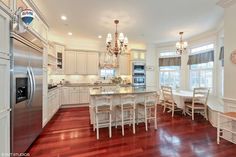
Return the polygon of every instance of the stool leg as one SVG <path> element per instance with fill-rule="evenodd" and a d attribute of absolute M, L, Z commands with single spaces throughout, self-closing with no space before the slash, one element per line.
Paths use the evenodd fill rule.
<path fill-rule="evenodd" d="M 112 135 L 112 129 L 111 127 L 112 123 L 111 125 L 112 121 L 111 112 L 109 114 L 109 136 L 111 139 Z"/>
<path fill-rule="evenodd" d="M 137 106 L 136 110 L 137 114 L 136 112 L 137 120 L 137 126 L 139 123 L 139 113 L 138 106 Z"/>
<path fill-rule="evenodd" d="M 135 134 L 135 108 L 133 111 L 133 134 Z"/>
<path fill-rule="evenodd" d="M 96 113 L 94 111 L 94 115 L 93 126 L 93 131 L 95 131 L 96 125 Z"/>
<path fill-rule="evenodd" d="M 175 108 L 174 104 L 172 104 L 172 118 L 174 115 L 174 108 Z"/>
<path fill-rule="evenodd" d="M 154 123 L 156 131 L 157 129 L 157 106 L 155 105 L 154 115 L 155 114 L 154 116 L 155 120 L 154 118 L 155 125 Z"/>
<path fill-rule="evenodd" d="M 99 131 L 98 120 L 98 116 L 96 114 L 96 129 L 97 135 L 97 139 L 99 139 Z"/>
<path fill-rule="evenodd" d="M 122 136 L 124 136 L 124 118 L 123 107 L 122 105 L 121 113 L 122 125 L 121 123 L 122 127 Z"/>
<path fill-rule="evenodd" d="M 115 107 L 115 128 L 117 128 L 117 109 Z"/>
<path fill-rule="evenodd" d="M 218 115 L 217 120 L 218 118 L 217 123 L 217 144 L 221 143 L 220 142 L 220 116 L 218 112 Z"/>
<path fill-rule="evenodd" d="M 146 131 L 148 131 L 147 122 L 147 109 L 145 104 L 144 110 L 145 114 L 144 112 L 145 120 L 145 127 Z"/>

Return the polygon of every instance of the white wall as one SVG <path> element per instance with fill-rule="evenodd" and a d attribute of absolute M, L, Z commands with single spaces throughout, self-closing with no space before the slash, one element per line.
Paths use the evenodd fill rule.
<path fill-rule="evenodd" d="M 146 67 L 153 67 L 153 70 L 146 70 L 146 85 L 148 86 L 157 87 L 157 59 L 156 47 L 155 44 L 149 43 L 146 46 Z"/>

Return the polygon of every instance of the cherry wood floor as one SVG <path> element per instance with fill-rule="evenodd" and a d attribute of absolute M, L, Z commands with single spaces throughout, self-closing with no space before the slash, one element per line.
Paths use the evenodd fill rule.
<path fill-rule="evenodd" d="M 121 156 L 142 157 L 159 157 L 157 156 L 166 157 L 236 157 L 236 145 L 221 139 L 221 145 L 216 145 L 216 129 L 212 127 L 210 123 L 200 116 L 196 116 L 196 120 L 192 121 L 190 117 L 179 114 L 177 113 L 173 119 L 169 113 L 162 113 L 162 108 L 158 106 L 158 130 L 155 132 L 153 124 L 149 125 L 149 130 L 147 133 L 145 130 L 144 124 L 140 124 L 136 128 L 136 134 L 132 135 L 132 127 L 127 126 L 125 129 L 125 136 L 122 138 L 120 126 L 116 129 L 113 127 L 111 140 L 108 137 L 108 128 L 100 129 L 100 140 L 96 140 L 96 133 L 92 131 L 92 127 L 89 123 L 89 114 L 87 106 L 80 108 L 60 109 L 46 127 L 42 133 L 29 150 L 30 156 L 33 157 L 92 157 L 117 157 Z"/>

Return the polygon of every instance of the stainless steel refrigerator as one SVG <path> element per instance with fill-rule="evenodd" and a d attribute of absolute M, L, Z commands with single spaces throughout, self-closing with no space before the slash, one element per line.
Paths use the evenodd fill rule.
<path fill-rule="evenodd" d="M 11 141 L 11 152 L 16 153 L 24 153 L 29 147 L 37 137 L 40 133 L 42 129 L 42 97 L 43 75 L 43 50 L 41 42 L 34 35 L 29 32 L 18 34 L 12 32 L 10 40 L 11 44 L 11 106 L 12 110 L 11 119 L 11 128 L 12 132 Z"/>

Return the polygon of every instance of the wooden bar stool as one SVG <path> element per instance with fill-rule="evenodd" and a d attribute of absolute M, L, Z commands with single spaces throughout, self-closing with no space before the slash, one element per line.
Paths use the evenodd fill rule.
<path fill-rule="evenodd" d="M 94 126 L 94 131 L 96 128 L 97 135 L 97 139 L 99 139 L 99 128 L 106 127 L 108 124 L 109 128 L 109 136 L 111 139 L 112 135 L 112 129 L 111 131 L 112 123 L 112 98 L 109 96 L 97 96 L 99 97 L 95 97 L 95 101 L 94 106 L 95 104 L 94 114 L 95 116 L 94 121 L 95 119 Z M 101 121 L 99 119 L 99 115 L 103 114 L 106 113 L 107 113 L 109 117 L 109 120 L 105 120 Z M 104 118 L 103 116 L 102 118 Z"/>
<path fill-rule="evenodd" d="M 145 96 L 145 100 L 144 103 L 140 103 L 138 107 L 137 106 L 137 120 L 139 120 L 139 115 L 143 115 L 141 116 L 144 117 L 145 123 L 145 128 L 147 132 L 148 130 L 148 121 L 153 120 L 154 120 L 154 125 L 156 130 L 157 128 L 157 103 L 159 99 L 159 95 L 156 93 L 150 93 Z M 139 108 L 143 109 L 140 111 L 142 111 L 140 114 L 138 108 Z"/>
<path fill-rule="evenodd" d="M 117 106 L 117 111 L 119 111 L 121 115 L 120 115 L 122 131 L 122 135 L 124 136 L 124 126 L 125 124 L 129 124 L 129 126 L 132 122 L 133 128 L 133 134 L 135 134 L 135 115 L 136 103 L 136 99 L 135 95 L 124 95 L 126 96 L 121 96 L 121 104 Z M 116 120 L 117 118 L 117 113 L 116 115 Z M 116 123 L 116 128 L 117 126 L 117 121 Z"/>

